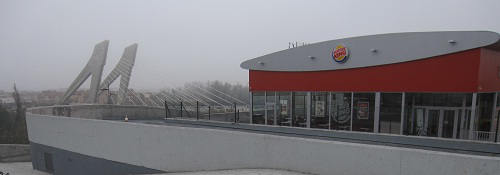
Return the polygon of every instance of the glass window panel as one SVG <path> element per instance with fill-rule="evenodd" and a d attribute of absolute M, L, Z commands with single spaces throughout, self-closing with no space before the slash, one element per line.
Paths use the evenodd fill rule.
<path fill-rule="evenodd" d="M 275 104 L 276 98 L 276 93 L 274 92 L 266 92 L 266 103 L 265 107 L 266 111 L 265 114 L 265 119 L 267 119 L 267 125 L 275 125 L 275 120 L 276 108 L 279 107 Z"/>
<path fill-rule="evenodd" d="M 415 127 L 414 117 L 413 112 L 414 114 L 414 105 L 416 96 L 415 93 L 405 93 L 405 105 L 404 114 L 403 135 L 414 135 L 414 125 Z"/>
<path fill-rule="evenodd" d="M 439 124 L 440 110 L 428 110 L 428 116 L 425 118 L 429 121 L 427 121 L 427 127 L 426 125 L 424 132 L 426 133 L 422 134 L 425 136 L 432 137 L 437 137 L 438 135 Z"/>
<path fill-rule="evenodd" d="M 451 98 L 451 104 L 447 106 L 459 107 L 462 107 L 463 105 L 463 98 L 465 94 L 461 93 L 450 93 L 452 97 Z"/>
<path fill-rule="evenodd" d="M 496 132 L 500 131 L 499 122 L 500 122 L 499 120 L 500 104 L 500 93 L 498 93 L 497 100 L 496 106 L 494 112 L 495 110 L 495 116 L 493 120 L 493 130 Z M 499 131 L 496 131 L 497 129 Z M 496 130 L 495 129 L 496 127 Z"/>
<path fill-rule="evenodd" d="M 442 132 L 441 136 L 444 138 L 453 138 L 454 136 L 453 137 L 454 132 L 455 116 L 458 111 L 459 110 L 443 110 L 443 115 Z"/>
<path fill-rule="evenodd" d="M 264 118 L 265 110 L 264 112 L 265 106 L 265 96 L 264 92 L 253 92 L 252 99 L 253 106 L 252 113 L 252 123 L 255 124 L 264 124 Z"/>
<path fill-rule="evenodd" d="M 266 95 L 267 101 L 265 102 L 270 103 L 274 103 L 275 101 L 275 92 L 266 92 Z"/>
<path fill-rule="evenodd" d="M 276 104 L 270 103 L 268 103 L 264 106 L 266 106 L 266 113 L 265 113 L 267 120 L 267 125 L 275 125 L 275 115 L 277 111 L 276 110 Z"/>
<path fill-rule="evenodd" d="M 478 105 L 476 110 L 477 114 L 476 119 L 477 117 L 477 130 L 479 131 L 490 132 L 491 128 L 491 120 L 493 113 L 494 93 L 481 93 L 477 95 L 478 97 Z"/>
<path fill-rule="evenodd" d="M 277 125 L 284 126 L 291 126 L 292 124 L 293 119 L 291 116 L 291 101 L 290 92 L 280 92 L 276 95 L 278 95 L 278 99 L 277 103 L 278 107 L 278 112 Z"/>
<path fill-rule="evenodd" d="M 307 121 L 306 104 L 306 100 L 307 94 L 304 92 L 294 92 L 292 98 L 293 98 L 292 103 L 294 119 L 292 122 L 292 126 L 299 127 L 306 127 L 307 125 Z"/>
<path fill-rule="evenodd" d="M 375 93 L 354 93 L 353 111 L 352 126 L 352 130 L 355 131 L 369 132 L 373 132 L 374 127 L 373 123 L 374 123 L 375 98 Z"/>
<path fill-rule="evenodd" d="M 327 107 L 328 103 L 328 93 L 324 92 L 312 92 L 311 95 L 311 128 L 319 128 L 328 129 L 329 127 L 329 121 L 328 112 L 329 112 Z"/>
<path fill-rule="evenodd" d="M 332 92 L 331 95 L 331 105 L 330 109 L 332 109 L 331 114 L 331 129 L 340 130 L 350 130 L 351 108 L 351 93 L 344 93 Z"/>
<path fill-rule="evenodd" d="M 429 100 L 433 99 L 429 105 L 430 106 L 445 106 L 447 98 L 446 99 L 447 95 L 448 94 L 438 93 L 430 93 L 432 94 L 427 94 L 430 98 Z"/>
<path fill-rule="evenodd" d="M 399 134 L 400 132 L 401 117 L 402 95 L 401 93 L 381 93 L 380 103 L 379 122 L 379 133 Z"/>

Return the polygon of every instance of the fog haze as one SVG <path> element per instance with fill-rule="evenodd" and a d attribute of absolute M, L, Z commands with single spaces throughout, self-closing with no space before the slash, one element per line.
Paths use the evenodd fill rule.
<path fill-rule="evenodd" d="M 248 71 L 239 67 L 240 63 L 246 60 L 288 48 L 288 42 L 301 42 L 314 43 L 329 40 L 357 36 L 386 33 L 424 31 L 488 30 L 500 33 L 500 1 L 304 1 L 266 1 L 262 0 L 246 1 L 179 1 L 56 1 L 52 0 L 38 1 L 0 0 L 0 90 L 11 91 L 14 83 L 22 90 L 35 90 L 67 88 L 80 72 L 88 61 L 96 44 L 104 40 L 110 40 L 109 53 L 103 79 L 118 61 L 125 47 L 135 43 L 140 43 L 130 83 L 131 88 L 146 88 L 150 89 L 182 85 L 184 82 L 216 80 L 247 85 L 248 81 Z M 88 88 L 88 82 L 81 87 Z"/>

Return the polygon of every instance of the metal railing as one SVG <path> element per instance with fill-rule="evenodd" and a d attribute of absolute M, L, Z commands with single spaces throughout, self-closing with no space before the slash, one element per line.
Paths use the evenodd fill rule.
<path fill-rule="evenodd" d="M 474 131 L 473 137 L 472 140 L 479 141 L 494 142 L 495 140 L 495 132 L 490 132 L 478 131 Z"/>
<path fill-rule="evenodd" d="M 500 135 L 496 135 L 497 134 L 495 132 L 477 131 L 473 131 L 472 138 L 469 138 L 469 130 L 461 130 L 460 133 L 460 137 L 457 139 L 467 140 L 478 141 L 487 142 L 491 142 L 500 141 Z M 498 138 L 495 141 L 495 136 Z"/>
<path fill-rule="evenodd" d="M 198 120 L 210 120 L 228 122 L 232 122 L 237 123 L 242 122 L 240 118 L 240 113 L 249 113 L 249 107 L 246 105 L 237 106 L 235 101 L 233 106 L 211 106 L 201 105 L 198 102 L 194 103 L 196 105 L 187 105 L 181 101 L 177 104 L 171 104 L 173 103 L 168 104 L 164 101 L 165 112 L 166 112 L 165 118 L 190 118 Z M 250 117 L 248 115 L 244 115 L 246 120 Z M 249 123 L 249 121 L 244 120 L 243 123 Z"/>

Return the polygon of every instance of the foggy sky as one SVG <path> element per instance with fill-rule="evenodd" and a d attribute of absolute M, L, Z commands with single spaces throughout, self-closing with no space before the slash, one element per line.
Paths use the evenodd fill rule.
<path fill-rule="evenodd" d="M 11 91 L 15 82 L 20 90 L 35 90 L 67 88 L 80 72 L 88 61 L 96 44 L 104 40 L 110 40 L 109 52 L 103 79 L 116 64 L 125 47 L 135 43 L 139 43 L 137 58 L 130 84 L 130 88 L 160 88 L 180 85 L 185 82 L 196 81 L 218 80 L 246 85 L 248 81 L 248 71 L 240 68 L 240 62 L 288 48 L 288 42 L 302 42 L 313 43 L 330 40 L 365 35 L 400 32 L 427 31 L 487 30 L 500 33 L 500 1 L 330 1 L 275 1 L 263 0 L 241 1 L 184 1 L 123 1 L 58 1 L 50 0 L 40 1 L 0 0 L 0 90 Z M 88 82 L 81 87 L 88 88 Z"/>

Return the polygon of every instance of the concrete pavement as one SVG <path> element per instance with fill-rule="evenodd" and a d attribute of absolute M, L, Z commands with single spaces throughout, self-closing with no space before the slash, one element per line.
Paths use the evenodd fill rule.
<path fill-rule="evenodd" d="M 11 175 L 49 175 L 49 174 L 32 169 L 32 163 L 30 162 L 14 162 L 10 163 L 0 163 L 0 171 L 4 173 L 4 174 L 8 173 Z"/>
<path fill-rule="evenodd" d="M 237 170 L 232 170 L 210 171 L 192 172 L 172 173 L 154 174 L 157 175 L 305 175 L 305 174 L 294 172 L 281 170 L 265 169 L 241 169 Z M 15 162 L 13 163 L 0 163 L 0 171 L 4 173 L 8 173 L 11 175 L 49 175 L 49 174 L 39 171 L 32 169 L 32 162 Z"/>

